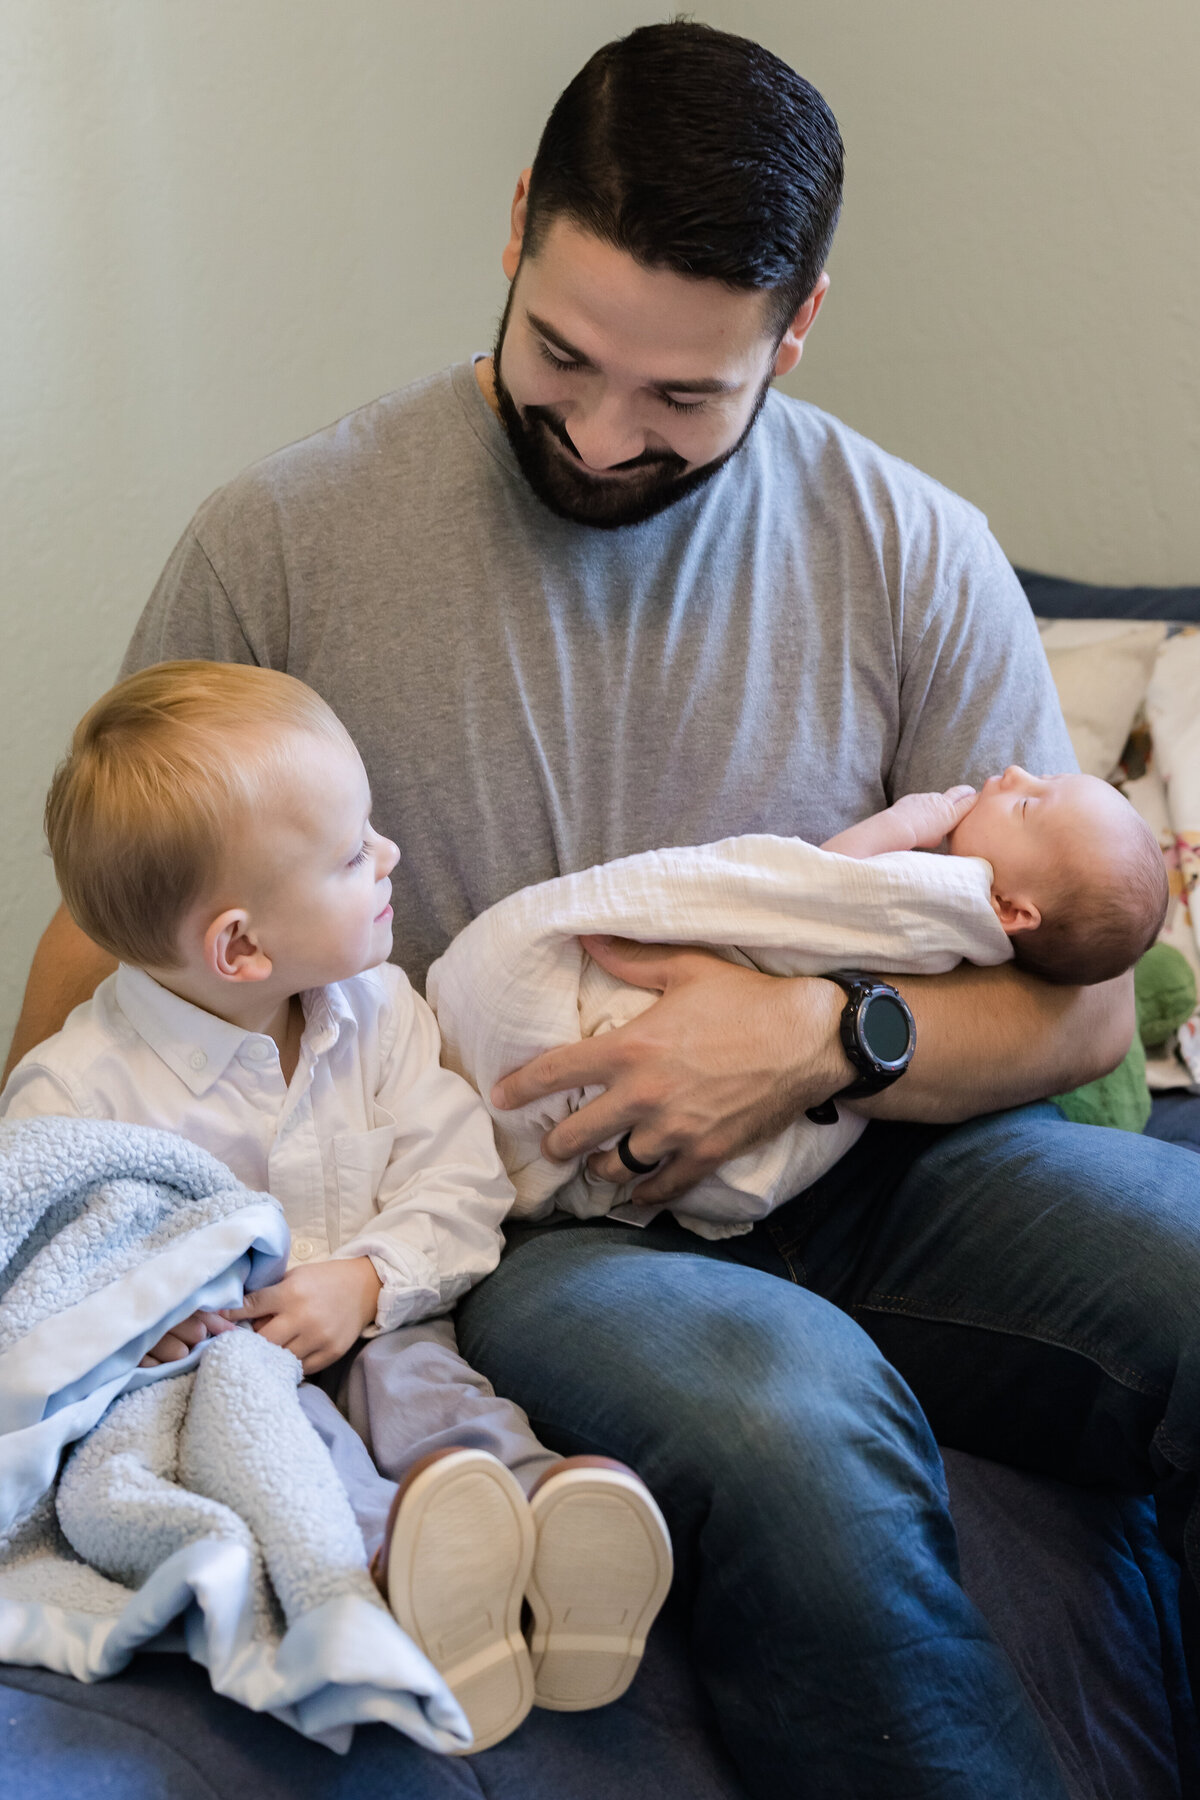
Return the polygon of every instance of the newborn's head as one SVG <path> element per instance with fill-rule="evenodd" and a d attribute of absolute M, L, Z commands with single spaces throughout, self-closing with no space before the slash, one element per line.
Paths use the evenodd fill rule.
<path fill-rule="evenodd" d="M 979 856 L 993 865 L 992 904 L 1013 945 L 1016 962 L 1047 981 L 1076 985 L 1108 980 L 1127 970 L 1156 938 L 1165 914 L 1169 894 L 1162 855 L 1155 837 L 1127 800 L 1107 782 L 1085 774 L 1036 777 L 1015 765 L 985 782 L 974 805 L 951 834 L 948 845 L 953 854 Z"/>

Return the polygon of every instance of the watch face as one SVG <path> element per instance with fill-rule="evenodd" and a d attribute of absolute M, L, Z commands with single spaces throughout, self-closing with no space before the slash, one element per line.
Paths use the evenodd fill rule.
<path fill-rule="evenodd" d="M 909 1014 L 900 1002 L 887 994 L 877 994 L 870 997 L 859 1016 L 859 1033 L 870 1056 L 880 1064 L 893 1065 L 903 1063 L 910 1052 L 911 1030 Z"/>

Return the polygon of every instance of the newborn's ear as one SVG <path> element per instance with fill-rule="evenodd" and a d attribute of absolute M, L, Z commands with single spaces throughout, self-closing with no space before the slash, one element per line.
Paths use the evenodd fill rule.
<path fill-rule="evenodd" d="M 991 902 L 999 920 L 1007 934 L 1011 936 L 1020 931 L 1037 929 L 1041 923 L 1041 912 L 1032 900 L 1022 897 L 1005 898 L 993 888 Z"/>

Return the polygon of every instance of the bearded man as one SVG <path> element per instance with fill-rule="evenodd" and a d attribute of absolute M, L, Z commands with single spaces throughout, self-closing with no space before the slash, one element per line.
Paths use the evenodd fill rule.
<path fill-rule="evenodd" d="M 397 842 L 395 955 L 416 983 L 459 928 L 517 887 L 631 853 L 759 831 L 823 840 L 904 793 L 978 781 L 1015 760 L 1044 771 L 1075 766 L 1031 615 L 1009 566 L 976 509 L 771 382 L 795 368 L 824 303 L 842 184 L 842 141 L 822 96 L 764 48 L 697 24 L 647 27 L 597 52 L 560 98 L 515 193 L 503 266 L 511 285 L 494 351 L 380 400 L 248 471 L 204 504 L 174 552 L 134 635 L 125 670 L 175 656 L 246 660 L 286 669 L 315 686 L 348 725 L 371 775 L 377 827 Z M 599 1092 L 547 1136 L 550 1156 L 588 1155 L 604 1179 L 651 1167 L 640 1197 L 665 1202 L 790 1119 L 844 1091 L 872 1123 L 831 1173 L 744 1236 L 702 1243 L 662 1214 L 647 1228 L 563 1216 L 513 1228 L 502 1266 L 459 1306 L 460 1346 L 558 1450 L 616 1455 L 640 1470 L 668 1514 L 691 1613 L 693 1656 L 751 1795 L 1062 1800 L 1058 1764 L 1010 1666 L 961 1588 L 936 1439 L 1074 1479 L 1161 1490 L 1182 1520 L 1193 1503 L 1200 1420 L 1194 1305 L 1200 1266 L 1200 1163 L 1169 1146 L 1071 1125 L 1039 1098 L 1093 1078 L 1119 1061 L 1132 1034 L 1131 983 L 1057 989 L 1007 967 L 894 980 L 916 1021 L 902 1076 L 884 1087 L 857 1002 L 834 979 L 774 979 L 693 950 L 594 942 L 601 963 L 660 996 L 636 1022 L 586 1043 L 551 1050 L 501 1084 L 511 1107 L 569 1087 Z M 108 965 L 60 916 L 36 959 L 21 1044 L 43 1037 Z"/>

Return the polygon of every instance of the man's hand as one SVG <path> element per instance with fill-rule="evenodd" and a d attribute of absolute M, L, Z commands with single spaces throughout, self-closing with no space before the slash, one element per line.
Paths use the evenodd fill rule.
<path fill-rule="evenodd" d="M 632 1023 L 594 1038 L 553 1049 L 506 1077 L 492 1092 L 493 1105 L 508 1110 L 565 1089 L 601 1086 L 606 1091 L 546 1133 L 541 1149 L 550 1159 L 570 1161 L 629 1131 L 634 1158 L 663 1165 L 637 1183 L 635 1198 L 649 1205 L 674 1200 L 727 1160 L 782 1129 L 808 1106 L 824 1100 L 855 1077 L 837 1035 L 844 996 L 833 983 L 810 977 L 787 979 L 764 975 L 698 949 L 638 944 L 615 938 L 584 937 L 583 949 L 616 978 L 660 993 L 662 997 Z M 614 1149 L 589 1156 L 589 1167 L 602 1179 L 623 1185 L 631 1176 Z"/>
<path fill-rule="evenodd" d="M 293 1268 L 278 1284 L 246 1293 L 242 1307 L 225 1311 L 223 1317 L 230 1322 L 249 1321 L 263 1337 L 293 1352 L 308 1376 L 328 1367 L 353 1345 L 364 1327 L 375 1319 L 381 1282 L 369 1257 L 353 1257 Z"/>
<path fill-rule="evenodd" d="M 214 1337 L 234 1328 L 232 1322 L 219 1313 L 199 1310 L 171 1328 L 141 1359 L 139 1367 L 147 1368 L 185 1358 L 197 1344 L 209 1337 Z"/>

